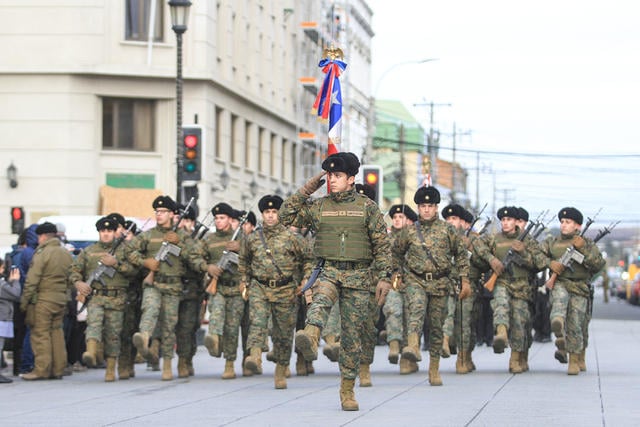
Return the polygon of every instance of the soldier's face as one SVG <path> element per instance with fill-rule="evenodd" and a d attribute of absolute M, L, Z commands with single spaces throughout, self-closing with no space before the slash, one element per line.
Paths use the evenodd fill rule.
<path fill-rule="evenodd" d="M 519 230 L 523 230 L 526 228 L 527 222 L 527 221 L 521 219 L 517 219 L 516 222 L 516 226 L 521 229 Z"/>
<path fill-rule="evenodd" d="M 214 216 L 214 222 L 216 230 L 226 231 L 230 229 L 231 227 L 231 217 L 225 214 L 219 214 Z"/>
<path fill-rule="evenodd" d="M 330 191 L 333 193 L 339 192 L 343 192 L 349 190 L 353 186 L 355 181 L 355 177 L 349 176 L 344 172 L 328 172 L 326 176 L 328 181 L 330 185 Z"/>
<path fill-rule="evenodd" d="M 515 218 L 508 217 L 504 217 L 499 221 L 501 221 L 501 225 L 503 233 L 511 233 L 515 231 L 516 226 L 516 222 Z"/>
<path fill-rule="evenodd" d="M 392 224 L 394 228 L 399 229 L 405 226 L 407 220 L 406 216 L 402 213 L 396 213 L 395 215 L 394 213 L 392 220 Z"/>
<path fill-rule="evenodd" d="M 253 224 L 249 222 L 245 222 L 242 227 L 243 227 L 243 233 L 246 235 L 248 235 L 252 233 L 254 229 L 255 228 Z"/>
<path fill-rule="evenodd" d="M 431 220 L 435 219 L 438 215 L 438 204 L 434 204 L 420 203 L 418 207 L 419 214 L 421 219 L 426 220 Z"/>
<path fill-rule="evenodd" d="M 581 229 L 581 225 L 580 225 L 573 220 L 568 218 L 564 218 L 560 220 L 560 226 L 561 234 L 566 235 L 572 235 L 574 234 Z"/>
<path fill-rule="evenodd" d="M 451 215 L 445 219 L 446 222 L 452 225 L 457 229 L 461 227 L 461 221 L 459 217 L 454 215 Z"/>
<path fill-rule="evenodd" d="M 159 208 L 155 210 L 155 216 L 157 225 L 164 227 L 168 227 L 172 225 L 173 215 L 173 211 L 163 208 Z"/>
<path fill-rule="evenodd" d="M 116 235 L 116 230 L 104 229 L 99 231 L 99 236 L 100 242 L 105 243 L 110 243 L 114 240 Z"/>
<path fill-rule="evenodd" d="M 115 233 L 115 237 L 118 238 L 120 238 L 123 234 L 126 228 L 119 224 L 117 229 Z"/>
<path fill-rule="evenodd" d="M 276 209 L 265 209 L 262 213 L 263 219 L 263 223 L 268 226 L 272 226 L 277 224 L 278 222 L 278 210 Z"/>

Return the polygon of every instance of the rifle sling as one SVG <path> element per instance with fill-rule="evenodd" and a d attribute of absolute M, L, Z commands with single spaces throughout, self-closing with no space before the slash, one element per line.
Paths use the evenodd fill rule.
<path fill-rule="evenodd" d="M 264 229 L 260 228 L 258 230 L 260 238 L 264 247 L 265 247 L 266 253 L 268 257 L 276 269 L 280 278 L 280 280 L 284 278 L 284 274 L 283 273 L 276 263 L 271 252 L 271 251 L 267 245 L 266 241 L 264 237 L 263 230 Z"/>
<path fill-rule="evenodd" d="M 431 261 L 437 270 L 441 270 L 435 259 L 432 255 L 429 249 L 426 245 L 425 239 L 422 233 L 419 221 L 416 221 L 415 224 L 416 231 L 421 242 L 423 248 L 427 256 Z"/>

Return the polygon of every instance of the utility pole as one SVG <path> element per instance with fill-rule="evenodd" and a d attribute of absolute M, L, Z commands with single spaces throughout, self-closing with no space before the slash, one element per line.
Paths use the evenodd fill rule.
<path fill-rule="evenodd" d="M 434 113 L 434 107 L 449 107 L 453 104 L 447 103 L 435 103 L 433 101 L 426 103 L 427 102 L 412 104 L 416 107 L 429 106 L 429 130 L 426 153 L 428 157 L 426 172 L 431 175 L 432 185 L 436 186 L 437 180 L 437 152 L 439 137 L 434 141 L 434 118 L 433 120 Z"/>
<path fill-rule="evenodd" d="M 405 139 L 404 124 L 401 123 L 399 133 L 399 143 L 400 165 L 400 170 L 398 182 L 400 189 L 400 199 L 402 204 L 406 203 L 405 202 L 406 183 L 405 152 Z"/>

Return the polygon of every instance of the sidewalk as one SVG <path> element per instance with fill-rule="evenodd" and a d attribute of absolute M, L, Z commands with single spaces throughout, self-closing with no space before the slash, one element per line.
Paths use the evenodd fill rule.
<path fill-rule="evenodd" d="M 387 363 L 387 347 L 376 347 L 376 361 L 372 367 L 373 388 L 356 388 L 356 397 L 360 405 L 360 412 L 341 412 L 338 394 L 338 367 L 323 356 L 315 363 L 316 374 L 308 377 L 290 377 L 287 390 L 274 390 L 273 385 L 274 364 L 264 361 L 264 375 L 230 380 L 220 380 L 224 360 L 211 358 L 201 346 L 194 362 L 196 377 L 165 382 L 160 380 L 160 372 L 145 371 L 144 365 L 136 365 L 136 378 L 107 384 L 103 382 L 104 370 L 91 370 L 56 381 L 27 382 L 14 377 L 14 383 L 0 386 L 0 408 L 3 426 L 63 425 L 68 426 L 120 425 L 169 425 L 246 426 L 289 425 L 324 426 L 348 425 L 359 426 L 414 426 L 423 425 L 446 426 L 634 426 L 640 424 L 640 338 L 640 321 L 594 320 L 590 326 L 591 342 L 587 352 L 587 372 L 572 377 L 566 374 L 567 365 L 561 365 L 553 357 L 555 345 L 534 343 L 530 353 L 530 372 L 513 376 L 507 372 L 509 352 L 496 356 L 489 347 L 477 348 L 473 355 L 478 371 L 465 375 L 455 375 L 455 356 L 441 361 L 441 369 L 444 387 L 429 387 L 426 373 L 428 356 L 424 351 L 419 373 L 406 376 L 398 375 L 398 366 Z M 236 362 L 236 374 L 241 375 L 240 363 Z"/>

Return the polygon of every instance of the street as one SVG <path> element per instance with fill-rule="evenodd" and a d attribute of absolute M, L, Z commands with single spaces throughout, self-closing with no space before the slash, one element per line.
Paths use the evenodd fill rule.
<path fill-rule="evenodd" d="M 428 356 L 424 351 L 419 373 L 399 376 L 398 366 L 387 363 L 387 347 L 376 346 L 376 360 L 372 368 L 373 388 L 355 388 L 360 412 L 341 412 L 338 394 L 339 378 L 337 364 L 331 363 L 320 353 L 315 375 L 289 378 L 287 390 L 274 390 L 273 385 L 274 364 L 264 361 L 264 375 L 221 381 L 224 360 L 210 357 L 202 345 L 195 359 L 195 377 L 164 382 L 160 380 L 160 372 L 147 371 L 143 364 L 136 365 L 136 378 L 125 381 L 103 383 L 104 371 L 96 369 L 66 377 L 61 381 L 27 382 L 14 377 L 14 383 L 0 386 L 0 407 L 4 426 L 57 425 L 73 426 L 102 425 L 166 425 L 249 426 L 264 425 L 349 426 L 408 425 L 465 426 L 574 426 L 634 426 L 640 424 L 640 408 L 637 403 L 640 396 L 640 308 L 612 299 L 608 305 L 603 304 L 602 295 L 596 296 L 595 317 L 590 327 L 590 343 L 586 354 L 587 371 L 577 376 L 566 375 L 567 366 L 554 360 L 554 343 L 534 343 L 530 351 L 530 372 L 516 375 L 507 373 L 509 352 L 498 355 L 486 346 L 476 348 L 473 357 L 478 371 L 465 375 L 455 375 L 455 356 L 441 361 L 442 387 L 429 387 L 426 373 Z M 240 364 L 236 362 L 236 374 L 241 375 Z M 611 321 L 612 313 L 617 313 L 618 318 Z"/>

